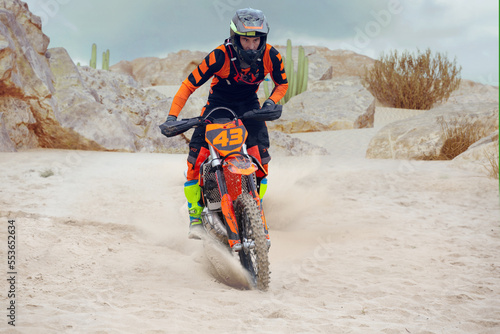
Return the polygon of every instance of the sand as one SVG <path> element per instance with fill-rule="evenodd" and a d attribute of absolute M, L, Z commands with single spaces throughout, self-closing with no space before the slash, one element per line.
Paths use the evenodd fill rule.
<path fill-rule="evenodd" d="M 482 173 L 459 169 L 448 162 L 426 162 L 364 159 L 366 148 L 376 128 L 296 135 L 300 138 L 325 146 L 331 154 L 326 156 L 290 157 L 274 156 L 270 166 L 269 189 L 264 202 L 272 243 L 270 258 L 272 274 L 269 291 L 242 290 L 238 283 L 225 281 L 216 275 L 206 256 L 202 242 L 187 239 L 188 222 L 183 187 L 184 155 L 83 152 L 45 149 L 14 153 L 0 153 L 0 254 L 4 275 L 7 279 L 7 244 L 8 220 L 16 220 L 16 328 L 8 325 L 8 282 L 2 278 L 0 332 L 21 333 L 409 333 L 500 333 L 500 212 L 498 182 Z M 228 263 L 226 268 L 238 275 L 238 268 Z"/>

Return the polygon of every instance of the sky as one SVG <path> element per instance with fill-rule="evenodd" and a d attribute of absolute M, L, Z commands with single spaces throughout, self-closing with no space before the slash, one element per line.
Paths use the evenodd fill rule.
<path fill-rule="evenodd" d="M 491 0 L 284 0 L 69 0 L 24 0 L 32 12 L 42 18 L 42 30 L 51 40 L 49 47 L 64 47 L 74 61 L 88 66 L 92 44 L 96 42 L 98 50 L 98 68 L 101 63 L 101 53 L 109 48 L 111 65 L 123 60 L 132 60 L 142 57 L 165 57 L 170 53 L 185 49 L 209 52 L 229 37 L 229 23 L 237 9 L 250 7 L 263 10 L 271 27 L 267 42 L 274 45 L 286 45 L 287 39 L 291 39 L 293 45 L 310 45 L 349 50 L 377 59 L 395 50 L 415 53 L 429 49 L 434 53 L 442 53 L 462 67 L 461 78 L 498 86 L 499 76 L 499 0 Z"/>

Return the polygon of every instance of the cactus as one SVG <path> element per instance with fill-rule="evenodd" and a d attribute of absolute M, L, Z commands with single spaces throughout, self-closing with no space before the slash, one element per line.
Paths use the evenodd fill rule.
<path fill-rule="evenodd" d="M 289 99 L 296 95 L 300 94 L 307 90 L 308 78 L 308 58 L 305 54 L 304 48 L 301 45 L 299 48 L 299 54 L 297 62 L 297 71 L 295 71 L 294 62 L 292 56 L 292 44 L 290 39 L 288 39 L 285 60 L 285 70 L 287 77 L 289 86 L 287 92 L 283 98 L 279 102 L 280 104 L 284 104 L 289 101 Z M 270 97 L 267 81 L 264 81 L 264 90 L 266 99 Z"/>
<path fill-rule="evenodd" d="M 97 45 L 93 42 L 92 49 L 91 57 L 90 61 L 89 66 L 95 69 L 97 68 Z M 102 69 L 105 70 L 109 70 L 110 50 L 109 52 L 109 49 L 102 53 Z"/>
<path fill-rule="evenodd" d="M 300 46 L 299 49 L 298 65 L 297 74 L 297 83 L 295 95 L 301 94 L 303 92 L 307 89 L 308 67 L 308 59 L 305 55 L 304 47 Z"/>
<path fill-rule="evenodd" d="M 107 52 L 103 52 L 102 65 L 102 69 L 105 70 L 109 70 L 109 61 L 110 53 L 109 49 L 105 51 Z"/>
<path fill-rule="evenodd" d="M 90 61 L 89 66 L 95 69 L 97 64 L 97 45 L 94 43 L 93 42 L 92 48 L 91 57 Z"/>

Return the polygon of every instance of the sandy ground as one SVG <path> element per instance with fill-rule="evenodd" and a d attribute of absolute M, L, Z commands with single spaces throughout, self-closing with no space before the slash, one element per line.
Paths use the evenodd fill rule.
<path fill-rule="evenodd" d="M 5 279 L 1 280 L 0 332 L 19 333 L 441 333 L 500 333 L 500 250 L 498 181 L 479 173 L 458 169 L 447 162 L 425 162 L 364 159 L 366 148 L 376 129 L 364 129 L 299 135 L 303 139 L 324 145 L 331 155 L 312 157 L 273 157 L 265 205 L 272 241 L 270 256 L 272 274 L 269 291 L 241 290 L 217 277 L 206 258 L 201 241 L 187 240 L 187 215 L 183 187 L 184 155 L 109 153 L 47 150 L 0 154 L 0 255 Z M 8 326 L 7 240 L 8 220 L 16 220 L 16 327 Z M 228 270 L 238 271 L 228 263 Z"/>

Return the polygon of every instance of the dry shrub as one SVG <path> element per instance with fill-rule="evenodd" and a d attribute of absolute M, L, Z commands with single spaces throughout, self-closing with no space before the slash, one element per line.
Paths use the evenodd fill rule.
<path fill-rule="evenodd" d="M 377 100 L 385 105 L 397 108 L 428 110 L 437 102 L 446 101 L 452 92 L 459 87 L 461 81 L 460 77 L 461 67 L 457 67 L 456 60 L 451 62 L 439 52 L 433 57 L 429 48 L 424 53 L 412 54 L 406 51 L 399 55 L 397 51 L 392 52 L 376 61 L 374 65 L 370 70 L 366 69 L 361 79 L 364 87 L 368 89 Z"/>
<path fill-rule="evenodd" d="M 499 147 L 495 145 L 495 148 L 489 149 L 489 150 L 485 152 L 487 160 L 487 163 L 483 164 L 488 176 L 494 178 L 499 179 Z"/>
<path fill-rule="evenodd" d="M 451 160 L 465 151 L 473 144 L 482 138 L 488 135 L 484 127 L 479 121 L 469 122 L 463 118 L 460 122 L 457 118 L 453 118 L 449 121 L 445 121 L 444 117 L 439 117 L 438 121 L 441 127 L 445 140 L 443 147 L 441 149 L 439 160 Z"/>
<path fill-rule="evenodd" d="M 469 120 L 463 118 L 460 120 L 456 117 L 449 120 L 445 120 L 444 117 L 439 117 L 437 120 L 441 127 L 442 135 L 444 137 L 445 141 L 438 155 L 430 154 L 425 154 L 419 158 L 422 160 L 451 160 L 464 152 L 473 144 L 479 140 L 489 135 L 493 131 L 492 128 L 486 127 L 484 125 L 480 120 L 476 119 L 475 121 Z"/>

